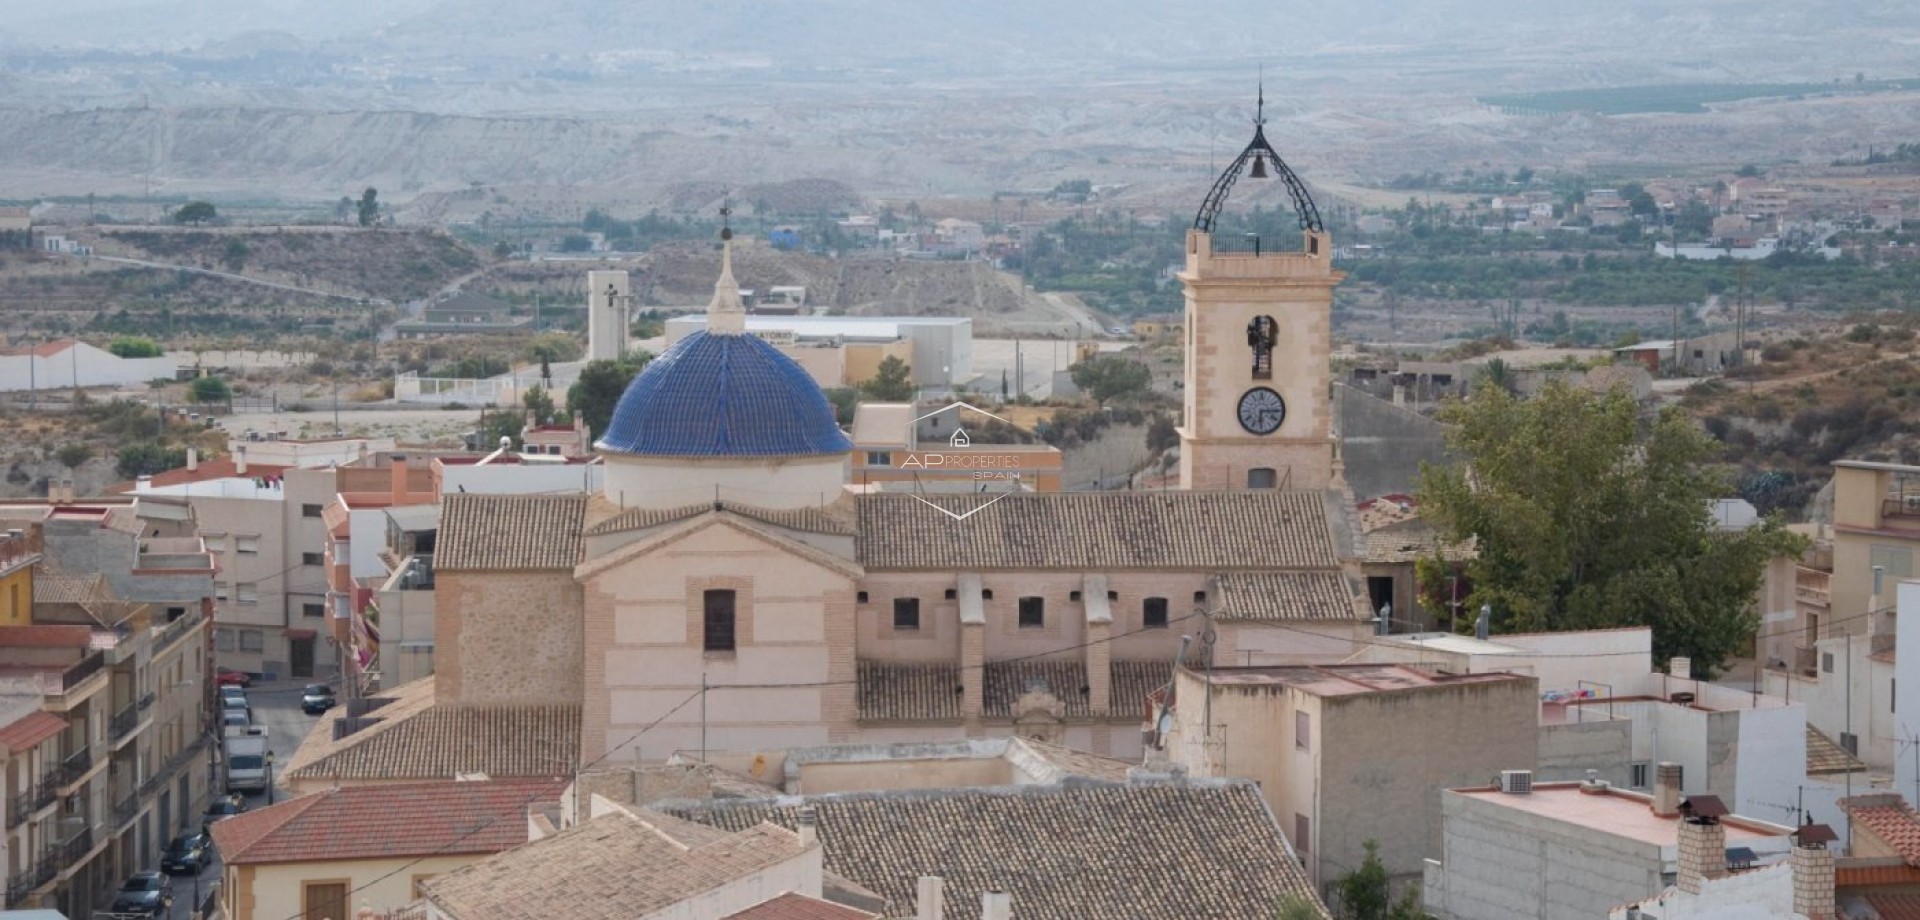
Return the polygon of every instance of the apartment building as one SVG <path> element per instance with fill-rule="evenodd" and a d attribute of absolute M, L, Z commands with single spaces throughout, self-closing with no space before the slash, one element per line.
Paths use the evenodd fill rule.
<path fill-rule="evenodd" d="M 54 908 L 77 918 L 107 904 L 120 878 L 154 864 L 169 838 L 198 821 L 212 779 L 212 742 L 207 729 L 212 690 L 207 625 L 212 606 L 213 560 L 195 537 L 147 536 L 149 530 L 164 533 L 176 508 L 154 507 L 151 519 L 134 503 L 85 506 L 62 504 L 0 507 L 0 516 L 13 526 L 0 541 L 0 571 L 10 580 L 25 572 L 33 600 L 30 619 L 0 627 L 0 756 L 4 756 L 6 906 Z"/>

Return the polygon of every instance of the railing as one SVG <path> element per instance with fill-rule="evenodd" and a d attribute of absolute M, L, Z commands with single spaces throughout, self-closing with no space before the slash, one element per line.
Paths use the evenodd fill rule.
<path fill-rule="evenodd" d="M 154 649 L 156 653 L 193 630 L 201 621 L 204 616 L 200 609 L 194 607 L 177 619 L 167 624 L 160 629 L 154 639 Z"/>
<path fill-rule="evenodd" d="M 102 652 L 95 652 L 76 664 L 68 668 L 61 674 L 59 692 L 64 694 L 71 691 L 81 683 L 99 672 L 106 665 L 106 655 Z"/>
<path fill-rule="evenodd" d="M 71 784 L 91 769 L 93 765 L 93 756 L 90 747 L 68 757 L 50 776 L 51 785 L 62 786 Z"/>
<path fill-rule="evenodd" d="M 1830 589 L 1831 573 L 1824 571 L 1802 567 L 1796 570 L 1795 579 L 1795 595 L 1798 600 L 1824 605 L 1830 604 Z"/>
<path fill-rule="evenodd" d="M 42 782 L 22 791 L 9 799 L 7 810 L 7 827 L 11 829 L 25 822 L 29 815 L 52 804 L 57 798 L 53 784 Z"/>
<path fill-rule="evenodd" d="M 132 732 L 140 723 L 140 714 L 137 705 L 130 705 L 114 715 L 109 724 L 109 735 L 111 740 L 116 742 L 122 740 Z"/>
<path fill-rule="evenodd" d="M 155 702 L 158 695 L 154 692 L 148 692 L 141 697 L 137 703 L 137 709 L 141 711 L 148 710 Z"/>
<path fill-rule="evenodd" d="M 113 805 L 110 813 L 112 826 L 117 829 L 131 821 L 138 814 L 141 799 L 136 791 L 116 801 Z"/>
<path fill-rule="evenodd" d="M 1882 503 L 1881 513 L 1883 518 L 1899 517 L 1904 518 L 1920 518 L 1920 494 L 1907 494 L 1885 498 Z"/>
<path fill-rule="evenodd" d="M 145 781 L 140 784 L 139 791 L 140 796 L 149 795 L 158 790 L 161 785 L 172 778 L 178 771 L 192 762 L 205 750 L 209 743 L 207 736 L 201 735 L 192 743 L 173 755 Z"/>
<path fill-rule="evenodd" d="M 9 881 L 6 890 L 8 904 L 17 904 L 27 899 L 32 892 L 53 879 L 58 874 L 58 865 L 50 854 L 33 863 L 31 867 L 20 875 Z"/>
<path fill-rule="evenodd" d="M 42 552 L 41 534 L 37 527 L 31 530 L 26 530 L 17 535 L 0 531 L 0 567 L 8 567 L 15 563 Z"/>
<path fill-rule="evenodd" d="M 93 841 L 92 827 L 86 827 L 57 846 L 56 855 L 56 868 L 67 867 L 77 867 L 83 857 L 92 849 Z"/>

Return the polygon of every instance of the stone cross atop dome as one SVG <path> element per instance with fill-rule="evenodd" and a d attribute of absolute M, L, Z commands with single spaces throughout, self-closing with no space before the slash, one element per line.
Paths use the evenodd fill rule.
<path fill-rule="evenodd" d="M 723 207 L 720 212 L 723 218 L 722 241 L 722 268 L 716 283 L 713 297 L 708 306 L 707 330 L 710 334 L 725 335 L 739 335 L 745 332 L 745 310 L 739 287 L 731 269 L 731 242 L 733 233 L 725 221 L 731 211 L 730 207 Z"/>

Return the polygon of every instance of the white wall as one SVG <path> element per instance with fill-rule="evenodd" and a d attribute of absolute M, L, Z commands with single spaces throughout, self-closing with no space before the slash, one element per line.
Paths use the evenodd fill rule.
<path fill-rule="evenodd" d="M 1896 588 L 1897 603 L 1894 720 L 1895 753 L 1894 768 L 1897 790 L 1908 796 L 1910 801 L 1920 801 L 1920 581 L 1901 581 Z"/>
<path fill-rule="evenodd" d="M 1489 655 L 1476 657 L 1474 671 L 1512 670 L 1537 676 L 1542 691 L 1576 689 L 1582 680 L 1614 686 L 1616 695 L 1624 694 L 1622 688 L 1652 672 L 1651 629 L 1584 631 L 1553 634 L 1494 635 L 1493 641 L 1523 649 L 1526 654 L 1518 656 Z"/>
<path fill-rule="evenodd" d="M 386 508 L 370 508 L 350 511 L 349 527 L 350 551 L 350 573 L 354 579 L 385 576 L 388 572 L 378 556 L 386 544 Z"/>
<path fill-rule="evenodd" d="M 1739 713 L 1738 741 L 1735 756 L 1734 799 L 1726 802 L 1738 815 L 1790 826 L 1799 824 L 1794 810 L 1800 788 L 1806 781 L 1805 711 L 1800 705 L 1780 708 L 1747 710 Z M 1724 790 L 1710 790 L 1723 796 L 1729 794 Z"/>
<path fill-rule="evenodd" d="M 572 492 L 598 492 L 602 487 L 605 466 L 601 464 L 514 464 L 479 466 L 468 464 L 443 464 L 441 468 L 441 494 L 463 491 L 486 494 L 554 494 Z"/>
<path fill-rule="evenodd" d="M 50 357 L 27 355 L 0 356 L 0 391 L 25 391 L 31 389 L 73 388 L 77 369 L 80 387 L 141 385 L 153 379 L 174 379 L 178 365 L 174 359 L 166 357 L 131 359 L 120 358 L 102 349 L 79 342 L 77 355 L 64 350 Z"/>

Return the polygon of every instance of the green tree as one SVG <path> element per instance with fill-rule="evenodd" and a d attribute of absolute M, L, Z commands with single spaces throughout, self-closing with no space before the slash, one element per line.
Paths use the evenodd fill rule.
<path fill-rule="evenodd" d="M 1324 915 L 1320 908 L 1309 899 L 1296 895 L 1292 895 L 1283 899 L 1276 907 L 1275 920 L 1324 920 Z"/>
<path fill-rule="evenodd" d="M 1710 500 L 1735 493 L 1710 465 L 1721 448 L 1677 407 L 1668 407 L 1643 420 L 1633 396 L 1622 387 L 1601 394 L 1553 381 L 1531 400 L 1482 384 L 1469 401 L 1445 408 L 1440 417 L 1452 426 L 1447 439 L 1462 463 L 1449 466 L 1423 465 L 1419 493 L 1423 514 L 1450 543 L 1474 542 L 1477 555 L 1464 566 L 1472 589 L 1466 607 L 1490 606 L 1501 631 L 1551 631 L 1633 626 L 1652 627 L 1656 660 L 1686 654 L 1709 677 L 1751 637 L 1759 622 L 1751 604 L 1769 558 L 1798 552 L 1805 542 L 1772 518 L 1742 531 L 1718 531 L 1709 510 Z M 1423 583 L 1446 584 L 1439 561 L 1421 563 Z"/>
<path fill-rule="evenodd" d="M 1070 376 L 1074 384 L 1103 406 L 1110 400 L 1145 392 L 1151 381 L 1151 373 L 1145 364 L 1115 355 L 1102 355 L 1073 365 L 1070 369 Z"/>
<path fill-rule="evenodd" d="M 358 222 L 361 227 L 369 227 L 375 224 L 379 216 L 379 206 L 377 198 L 377 189 L 369 187 L 364 190 L 357 206 Z"/>
<path fill-rule="evenodd" d="M 122 447 L 117 456 L 117 470 L 121 476 L 131 480 L 143 475 L 151 475 L 185 464 L 184 451 L 165 448 L 155 442 L 142 442 Z"/>
<path fill-rule="evenodd" d="M 237 238 L 230 238 L 223 249 L 222 261 L 229 271 L 238 272 L 244 267 L 246 261 L 250 255 L 250 248 L 241 240 Z"/>
<path fill-rule="evenodd" d="M 825 394 L 834 408 L 837 422 L 843 426 L 851 426 L 859 399 L 859 393 L 856 389 L 843 387 L 825 389 Z"/>
<path fill-rule="evenodd" d="M 231 397 L 231 390 L 225 381 L 217 377 L 206 376 L 194 379 L 188 386 L 188 395 L 196 403 L 215 403 L 228 401 Z"/>
<path fill-rule="evenodd" d="M 478 448 L 489 453 L 498 447 L 503 438 L 509 442 L 509 446 L 516 448 L 522 446 L 522 436 L 524 421 L 524 414 L 510 409 L 483 411 Z"/>
<path fill-rule="evenodd" d="M 523 405 L 530 416 L 533 423 L 537 425 L 547 425 L 555 422 L 557 413 L 554 401 L 546 388 L 539 386 L 535 386 L 528 389 L 523 398 Z"/>
<path fill-rule="evenodd" d="M 591 436 L 596 438 L 604 435 L 615 407 L 629 384 L 651 358 L 646 352 L 636 351 L 623 360 L 594 360 L 584 366 L 579 377 L 569 390 L 567 396 L 567 409 L 583 420 Z"/>
<path fill-rule="evenodd" d="M 1361 866 L 1339 877 L 1334 886 L 1338 901 L 1339 916 L 1346 920 L 1388 920 L 1390 898 L 1388 874 L 1379 858 L 1377 841 L 1369 839 L 1364 842 L 1365 857 Z"/>
<path fill-rule="evenodd" d="M 164 353 L 161 347 L 150 338 L 139 336 L 122 336 L 116 338 L 109 343 L 107 350 L 114 355 L 123 358 L 138 358 L 159 357 Z"/>
<path fill-rule="evenodd" d="M 92 447 L 82 442 L 69 442 L 61 446 L 56 452 L 56 457 L 62 464 L 70 469 L 76 468 L 95 456 Z"/>
<path fill-rule="evenodd" d="M 911 370 L 908 364 L 896 356 L 888 356 L 878 365 L 874 377 L 861 383 L 858 388 L 861 395 L 870 401 L 883 402 L 902 402 L 912 400 L 917 389 L 911 377 Z"/>
<path fill-rule="evenodd" d="M 204 201 L 191 201 L 180 208 L 173 214 L 173 219 L 176 223 L 198 225 L 211 222 L 217 218 L 216 208 L 212 203 Z"/>
<path fill-rule="evenodd" d="M 1476 375 L 1477 380 L 1509 393 L 1514 392 L 1516 385 L 1513 368 L 1501 358 L 1493 358 L 1484 363 Z"/>

